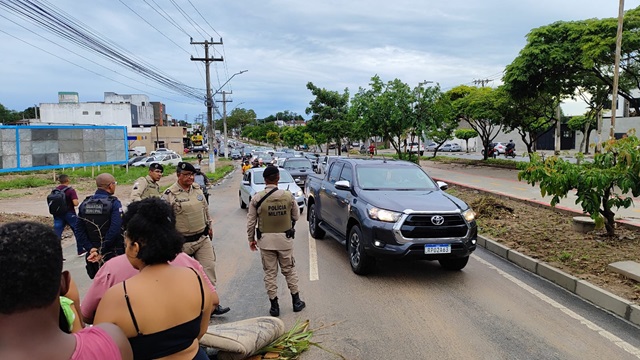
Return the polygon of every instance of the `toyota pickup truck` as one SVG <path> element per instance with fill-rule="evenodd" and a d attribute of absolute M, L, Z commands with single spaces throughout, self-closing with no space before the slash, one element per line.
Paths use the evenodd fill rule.
<path fill-rule="evenodd" d="M 363 275 L 373 271 L 377 258 L 436 260 L 447 270 L 462 270 L 466 265 L 470 255 L 476 248 L 477 228 L 474 211 L 463 201 L 445 192 L 448 184 L 434 181 L 419 165 L 404 161 L 342 158 L 334 161 L 324 175 L 310 174 L 305 185 L 305 197 L 310 236 L 319 239 L 329 235 L 345 246 L 353 272 Z"/>

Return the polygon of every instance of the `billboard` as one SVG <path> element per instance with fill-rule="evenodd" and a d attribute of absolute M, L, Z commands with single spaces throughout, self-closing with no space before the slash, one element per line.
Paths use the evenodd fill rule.
<path fill-rule="evenodd" d="M 0 173 L 5 172 L 89 166 L 117 164 L 125 164 L 128 159 L 127 127 L 123 126 L 0 126 Z"/>

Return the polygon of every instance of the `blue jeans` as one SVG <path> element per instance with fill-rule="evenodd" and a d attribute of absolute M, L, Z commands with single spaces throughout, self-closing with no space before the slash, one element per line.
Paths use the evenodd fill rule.
<path fill-rule="evenodd" d="M 67 224 L 71 228 L 75 236 L 75 227 L 77 219 L 77 215 L 73 212 L 67 212 L 63 217 L 54 216 L 54 231 L 60 240 L 63 230 Z M 76 245 L 78 253 L 79 254 L 85 251 L 80 246 L 76 240 Z M 76 238 L 77 240 L 77 235 Z"/>

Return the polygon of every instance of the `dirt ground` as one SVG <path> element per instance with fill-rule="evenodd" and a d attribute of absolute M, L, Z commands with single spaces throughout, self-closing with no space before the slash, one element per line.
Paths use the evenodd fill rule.
<path fill-rule="evenodd" d="M 450 191 L 471 205 L 478 215 L 478 221 L 481 234 L 533 258 L 538 259 L 631 301 L 640 304 L 640 284 L 608 270 L 607 265 L 614 262 L 628 260 L 640 262 L 640 230 L 633 230 L 623 227 L 616 228 L 617 237 L 613 239 L 608 238 L 600 231 L 584 234 L 573 229 L 572 219 L 575 215 L 539 205 L 534 205 L 457 186 L 450 186 Z M 7 198 L 0 196 L 0 223 L 22 220 L 30 220 L 53 224 L 53 218 L 47 214 L 45 199 L 51 187 L 41 187 L 25 190 L 10 190 L 0 191 L 0 195 L 11 196 Z M 90 195 L 96 187 L 91 178 L 72 184 L 77 189 L 80 198 Z M 131 184 L 118 185 L 116 195 L 122 200 L 127 200 L 131 190 Z M 71 246 L 75 241 L 72 232 L 67 228 L 63 234 L 63 246 Z M 162 177 L 161 186 L 169 185 L 175 180 L 175 176 L 170 175 Z"/>
<path fill-rule="evenodd" d="M 640 303 L 640 284 L 608 270 L 607 265 L 614 262 L 628 260 L 640 262 L 640 230 L 626 228 L 621 226 L 616 227 L 616 238 L 608 238 L 604 231 L 595 230 L 587 234 L 573 230 L 573 218 L 575 214 L 538 205 L 532 205 L 520 201 L 493 195 L 462 187 L 450 186 L 451 192 L 471 205 L 476 213 L 481 234 L 533 258 L 543 261 L 576 277 L 587 281 L 612 293 L 636 303 Z"/>

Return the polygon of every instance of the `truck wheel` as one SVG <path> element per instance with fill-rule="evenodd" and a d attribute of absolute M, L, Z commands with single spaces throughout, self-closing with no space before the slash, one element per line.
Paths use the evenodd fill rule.
<path fill-rule="evenodd" d="M 459 258 L 453 258 L 443 259 L 439 260 L 439 262 L 442 267 L 447 270 L 456 271 L 462 270 L 467 264 L 469 259 L 469 255 L 465 257 Z"/>
<path fill-rule="evenodd" d="M 318 239 L 322 239 L 325 235 L 325 231 L 319 227 L 315 204 L 312 203 L 309 207 L 308 212 L 309 234 L 314 238 Z"/>
<path fill-rule="evenodd" d="M 245 209 L 247 208 L 247 204 L 243 201 L 241 196 L 239 193 L 239 197 L 240 207 L 241 209 Z"/>
<path fill-rule="evenodd" d="M 363 240 L 364 240 L 360 229 L 358 226 L 353 226 L 349 234 L 348 243 L 348 248 L 350 264 L 353 272 L 359 275 L 365 275 L 371 272 L 375 263 L 375 259 L 365 253 L 364 249 Z"/>

